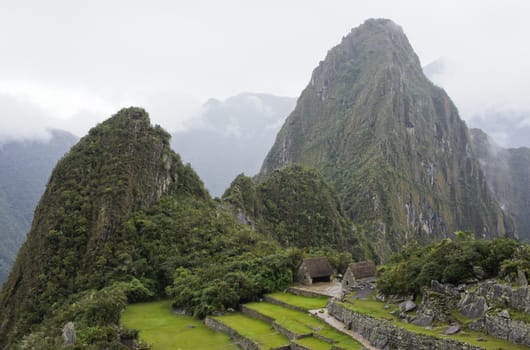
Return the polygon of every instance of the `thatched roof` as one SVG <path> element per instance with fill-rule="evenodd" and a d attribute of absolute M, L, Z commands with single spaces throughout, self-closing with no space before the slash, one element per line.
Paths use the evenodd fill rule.
<path fill-rule="evenodd" d="M 358 279 L 370 277 L 372 277 L 376 275 L 376 267 L 375 263 L 371 260 L 367 260 L 369 261 L 365 261 L 349 264 L 349 268 L 355 278 Z"/>
<path fill-rule="evenodd" d="M 333 270 L 327 258 L 325 257 L 318 257 L 316 258 L 310 258 L 304 259 L 301 265 L 301 268 L 305 266 L 310 277 L 315 278 L 324 277 L 333 275 Z"/>

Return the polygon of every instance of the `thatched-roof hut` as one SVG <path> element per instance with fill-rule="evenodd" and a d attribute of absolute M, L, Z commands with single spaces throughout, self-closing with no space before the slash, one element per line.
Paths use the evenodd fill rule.
<path fill-rule="evenodd" d="M 317 257 L 315 258 L 310 258 L 304 259 L 298 270 L 297 277 L 297 281 L 305 284 L 310 285 L 316 282 L 331 282 L 334 272 L 327 258 L 325 257 Z"/>
<path fill-rule="evenodd" d="M 364 261 L 350 264 L 347 269 L 344 275 L 342 282 L 343 289 L 347 289 L 355 280 L 372 277 L 376 276 L 376 264 L 371 260 L 367 260 L 369 261 Z"/>

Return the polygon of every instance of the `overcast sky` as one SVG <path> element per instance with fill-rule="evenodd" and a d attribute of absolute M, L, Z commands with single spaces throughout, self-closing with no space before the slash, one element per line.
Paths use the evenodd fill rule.
<path fill-rule="evenodd" d="M 171 130 L 179 129 L 182 121 L 195 115 L 199 105 L 212 97 L 221 99 L 246 91 L 297 97 L 309 80 L 312 70 L 325 56 L 326 52 L 354 27 L 371 17 L 387 17 L 401 25 L 424 65 L 443 56 L 446 63 L 446 72 L 435 79 L 445 88 L 458 106 L 464 119 L 488 109 L 530 110 L 530 1 L 461 1 L 394 1 L 355 0 L 341 1 L 224 0 L 220 1 L 142 1 L 122 0 L 0 1 L 0 138 L 41 136 L 46 127 L 65 128 L 81 136 L 91 126 L 109 116 L 123 106 L 140 105 L 149 111 L 153 121 Z"/>

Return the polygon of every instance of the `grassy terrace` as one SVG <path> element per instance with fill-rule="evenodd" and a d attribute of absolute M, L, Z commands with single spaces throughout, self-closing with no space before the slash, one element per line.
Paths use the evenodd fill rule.
<path fill-rule="evenodd" d="M 304 338 L 296 340 L 296 343 L 304 346 L 313 350 L 330 350 L 332 345 L 313 337 L 306 337 L 308 338 Z"/>
<path fill-rule="evenodd" d="M 251 339 L 256 342 L 259 343 L 262 349 L 269 349 L 284 346 L 289 344 L 289 340 L 284 336 L 275 331 L 268 323 L 247 316 L 242 314 L 230 314 L 228 315 L 213 317 L 235 330 L 244 337 Z"/>
<path fill-rule="evenodd" d="M 398 317 L 390 314 L 389 311 L 384 309 L 385 304 L 374 300 L 349 300 L 341 304 L 348 309 L 380 319 L 389 321 L 394 325 L 419 334 L 423 334 L 440 338 L 446 338 L 458 340 L 475 346 L 479 346 L 484 348 L 493 350 L 504 349 L 510 349 L 517 350 L 528 349 L 528 347 L 521 345 L 516 345 L 509 342 L 498 339 L 480 332 L 471 331 L 466 329 L 454 335 L 448 336 L 443 334 L 449 325 L 443 325 L 435 326 L 431 329 L 426 328 L 401 321 Z M 478 341 L 479 337 L 486 341 Z"/>
<path fill-rule="evenodd" d="M 302 312 L 293 310 L 277 305 L 266 302 L 259 302 L 247 304 L 245 306 L 273 319 L 281 326 L 299 335 L 311 333 L 317 333 L 338 342 L 337 345 L 348 349 L 361 349 L 362 345 L 350 337 L 336 330 L 316 317 L 310 315 Z M 313 343 L 320 344 L 319 350 L 322 345 L 316 338 Z"/>
<path fill-rule="evenodd" d="M 201 321 L 192 317 L 176 315 L 171 311 L 171 301 L 156 301 L 158 302 L 141 303 L 129 305 L 124 312 L 121 318 L 121 324 L 126 328 L 139 330 L 141 340 L 152 345 L 152 350 L 183 350 L 206 349 L 239 349 L 231 341 L 227 335 L 215 332 L 206 327 Z"/>
<path fill-rule="evenodd" d="M 302 308 L 306 310 L 311 310 L 316 309 L 325 308 L 329 299 L 325 297 L 307 297 L 296 295 L 289 293 L 285 293 L 280 292 L 276 293 L 268 294 L 267 296 L 290 305 L 296 306 Z"/>

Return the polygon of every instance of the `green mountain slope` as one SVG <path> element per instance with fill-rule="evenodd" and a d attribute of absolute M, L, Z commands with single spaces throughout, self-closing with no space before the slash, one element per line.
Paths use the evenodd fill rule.
<path fill-rule="evenodd" d="M 39 322 L 49 311 L 51 305 L 71 294 L 92 287 L 103 287 L 112 277 L 112 272 L 121 258 L 113 256 L 116 242 L 123 238 L 117 230 L 129 214 L 136 210 L 153 205 L 162 195 L 174 187 L 207 196 L 196 176 L 191 177 L 184 171 L 179 159 L 169 150 L 169 135 L 160 128 L 152 128 L 144 110 L 132 108 L 121 111 L 112 118 L 93 129 L 58 163 L 36 210 L 31 230 L 18 256 L 12 272 L 5 284 L 0 297 L 0 307 L 2 318 L 0 326 L 0 338 L 14 330 L 15 335 L 24 334 L 32 323 Z"/>
<path fill-rule="evenodd" d="M 251 224 L 258 231 L 265 233 L 285 247 L 312 248 L 322 248 L 327 247 L 351 253 L 355 260 L 362 260 L 368 256 L 373 257 L 366 239 L 361 233 L 357 231 L 345 212 L 337 194 L 334 190 L 322 177 L 318 171 L 297 166 L 290 166 L 275 171 L 262 182 L 256 183 L 250 178 L 240 174 L 232 183 L 223 196 L 223 201 L 233 206 L 236 216 L 240 222 Z"/>
<path fill-rule="evenodd" d="M 458 229 L 474 231 L 478 237 L 504 236 L 512 233 L 511 221 L 505 217 L 489 190 L 477 160 L 472 151 L 470 137 L 465 124 L 459 117 L 457 109 L 443 90 L 435 86 L 425 77 L 418 59 L 401 28 L 388 19 L 368 20 L 342 39 L 341 43 L 329 51 L 326 57 L 313 72 L 309 85 L 303 91 L 294 110 L 287 119 L 262 166 L 260 178 L 268 177 L 273 170 L 295 163 L 319 169 L 323 176 L 336 187 L 353 222 L 371 235 L 379 256 L 384 258 L 410 240 L 426 242 L 449 236 Z"/>
<path fill-rule="evenodd" d="M 127 303 L 170 296 L 174 305 L 184 308 L 198 316 L 237 307 L 240 302 L 256 300 L 264 293 L 284 288 L 292 281 L 293 271 L 302 257 L 297 250 L 285 250 L 248 227 L 237 223 L 231 214 L 211 199 L 202 182 L 190 166 L 182 163 L 179 156 L 169 148 L 170 135 L 158 126 L 152 127 L 148 116 L 143 109 L 131 107 L 120 111 L 111 118 L 95 127 L 57 164 L 36 210 L 31 230 L 17 257 L 14 267 L 0 294 L 0 347 L 28 349 L 55 349 L 64 347 L 61 331 L 67 322 L 74 322 L 78 347 L 85 349 L 121 349 L 138 334 L 119 327 L 120 314 Z"/>
<path fill-rule="evenodd" d="M 525 147 L 505 149 L 499 146 L 492 140 L 481 129 L 470 129 L 475 152 L 480 162 L 486 178 L 493 192 L 505 211 L 513 217 L 520 239 L 530 241 L 530 202 L 530 148 Z"/>
<path fill-rule="evenodd" d="M 49 140 L 13 141 L 5 143 L 0 146 L 0 242 L 0 286 L 6 280 L 19 248 L 25 239 L 30 227 L 36 205 L 45 188 L 46 183 L 54 166 L 59 158 L 63 156 L 78 139 L 68 132 L 53 130 Z"/>

